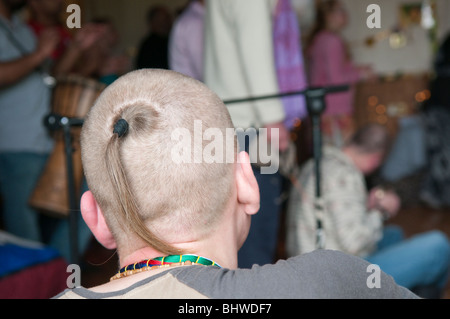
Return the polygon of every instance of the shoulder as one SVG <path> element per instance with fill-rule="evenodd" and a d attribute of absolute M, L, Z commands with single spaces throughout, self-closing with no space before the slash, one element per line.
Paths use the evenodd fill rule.
<path fill-rule="evenodd" d="M 179 273 L 171 272 L 180 281 L 210 298 L 280 298 L 284 299 L 299 298 L 316 298 L 320 299 L 337 298 L 398 298 L 415 297 L 409 291 L 395 284 L 392 278 L 379 271 L 381 289 L 372 289 L 368 283 L 368 279 L 373 270 L 369 263 L 362 259 L 336 251 L 324 250 L 319 250 L 305 254 L 285 260 L 281 260 L 272 265 L 255 266 L 251 269 L 242 269 L 232 270 L 207 267 L 193 267 L 189 269 L 179 270 Z"/>
<path fill-rule="evenodd" d="M 324 146 L 322 153 L 321 168 L 323 172 L 328 178 L 323 182 L 327 182 L 334 179 L 334 177 L 340 176 L 349 177 L 353 176 L 358 173 L 354 165 L 347 159 L 345 155 L 340 149 L 334 147 L 328 146 Z M 302 165 L 298 174 L 299 179 L 304 182 L 308 181 L 311 182 L 315 182 L 315 178 L 314 171 L 315 163 L 314 159 L 310 159 Z"/>
<path fill-rule="evenodd" d="M 395 284 L 394 280 L 369 263 L 362 259 L 336 251 L 324 250 L 318 250 L 313 252 L 305 254 L 285 260 L 281 260 L 272 265 L 255 266 L 251 269 L 238 269 L 234 270 L 200 266 L 182 267 L 173 269 L 141 281 L 123 290 L 110 293 L 95 293 L 83 288 L 68 290 L 55 297 L 56 299 L 77 298 L 194 298 L 235 299 L 297 299 L 301 298 L 310 299 L 406 298 L 418 298 L 414 294 Z M 151 292 L 158 291 L 156 295 Z"/>
<path fill-rule="evenodd" d="M 325 146 L 322 152 L 323 154 L 321 162 L 321 168 L 327 176 L 353 176 L 360 173 L 355 166 L 345 154 L 340 149 L 333 147 L 329 146 Z M 310 159 L 305 163 L 301 169 L 301 173 L 302 177 L 308 176 L 312 178 L 311 174 L 314 168 L 315 163 L 314 159 Z"/>
<path fill-rule="evenodd" d="M 287 271 L 289 268 L 301 285 L 308 288 L 304 291 L 299 292 L 309 298 L 355 299 L 362 298 L 372 299 L 387 298 L 418 298 L 408 290 L 396 284 L 392 277 L 382 272 L 377 265 L 373 265 L 361 258 L 346 254 L 340 251 L 328 250 L 317 250 L 312 252 L 288 259 L 282 267 L 282 271 Z"/>
<path fill-rule="evenodd" d="M 329 170 L 329 174 L 344 175 L 350 175 L 361 174 L 355 165 L 347 155 L 340 149 L 333 147 L 325 147 L 323 151 L 323 162 L 324 170 Z"/>

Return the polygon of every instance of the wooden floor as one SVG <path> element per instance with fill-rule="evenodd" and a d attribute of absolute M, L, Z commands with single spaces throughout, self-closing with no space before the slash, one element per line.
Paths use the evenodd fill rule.
<path fill-rule="evenodd" d="M 445 209 L 437 210 L 424 207 L 420 205 L 406 208 L 401 211 L 390 223 L 403 227 L 406 236 L 411 236 L 415 234 L 431 230 L 441 230 L 450 237 L 450 209 Z M 84 272 L 82 278 L 82 285 L 86 287 L 91 287 L 106 282 L 114 274 L 117 269 L 117 256 L 113 251 L 107 250 L 102 247 L 94 240 L 91 245 L 84 258 Z M 450 282 L 443 297 L 450 300 Z"/>

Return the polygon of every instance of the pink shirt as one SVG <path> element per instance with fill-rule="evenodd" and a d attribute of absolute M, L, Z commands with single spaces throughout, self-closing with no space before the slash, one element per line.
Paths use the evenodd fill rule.
<path fill-rule="evenodd" d="M 309 79 L 311 87 L 340 85 L 345 84 L 354 84 L 361 78 L 360 73 L 352 63 L 348 60 L 345 45 L 340 36 L 329 31 L 322 31 L 317 35 L 307 53 L 309 65 Z M 340 114 L 349 115 L 353 113 L 353 99 L 354 91 L 353 88 L 346 92 L 333 94 L 328 95 L 326 99 L 327 107 L 325 114 L 334 115 Z"/>

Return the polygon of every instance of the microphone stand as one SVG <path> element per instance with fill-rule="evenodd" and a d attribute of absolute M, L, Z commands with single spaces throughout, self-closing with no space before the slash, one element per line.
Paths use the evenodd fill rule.
<path fill-rule="evenodd" d="M 54 113 L 51 113 L 44 119 L 44 123 L 50 130 L 54 131 L 62 129 L 64 138 L 67 174 L 67 185 L 69 205 L 69 215 L 68 219 L 69 227 L 70 259 L 71 264 L 78 264 L 79 260 L 78 237 L 78 213 L 79 209 L 78 198 L 76 198 L 75 181 L 73 169 L 73 156 L 72 139 L 71 128 L 77 126 L 82 126 L 84 121 L 81 119 L 64 117 Z"/>
<path fill-rule="evenodd" d="M 322 140 L 321 117 L 326 108 L 326 103 L 325 98 L 327 94 L 348 91 L 349 89 L 349 85 L 344 85 L 340 86 L 336 86 L 311 88 L 305 90 L 257 97 L 253 97 L 224 101 L 225 104 L 234 104 L 259 100 L 279 98 L 298 95 L 305 95 L 308 113 L 312 121 L 313 143 L 314 166 L 315 178 L 315 199 L 314 206 L 316 214 L 316 245 L 318 249 L 323 249 L 325 242 L 325 235 L 322 222 L 324 210 L 322 198 L 321 181 L 321 167 L 320 167 L 322 156 Z"/>

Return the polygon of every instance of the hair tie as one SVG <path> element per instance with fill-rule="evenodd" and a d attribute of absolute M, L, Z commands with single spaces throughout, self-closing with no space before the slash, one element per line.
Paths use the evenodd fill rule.
<path fill-rule="evenodd" d="M 114 126 L 113 134 L 117 133 L 119 138 L 127 134 L 129 126 L 128 122 L 127 121 L 123 119 L 119 119 Z"/>

